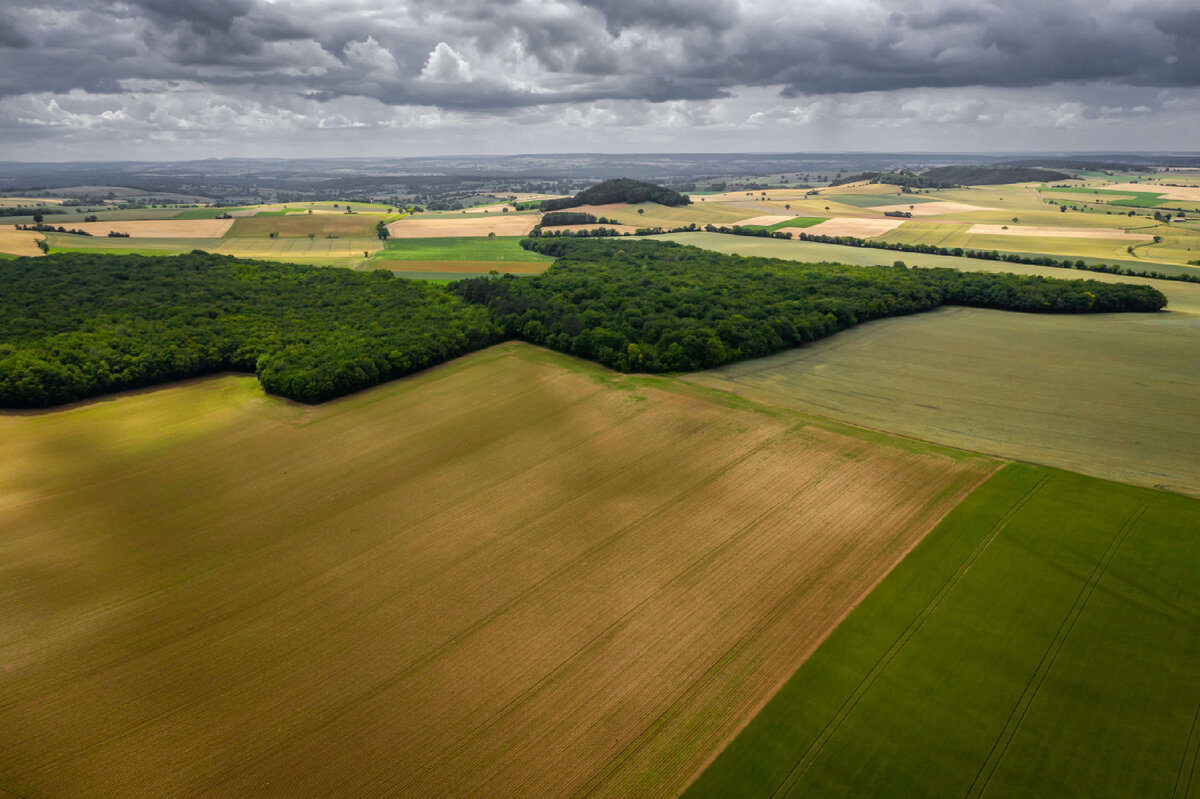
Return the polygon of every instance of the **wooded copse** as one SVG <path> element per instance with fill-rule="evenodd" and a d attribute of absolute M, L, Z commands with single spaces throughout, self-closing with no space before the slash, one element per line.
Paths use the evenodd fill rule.
<path fill-rule="evenodd" d="M 248 261 L 201 253 L 173 257 L 67 254 L 0 262 L 0 406 L 45 407 L 112 392 L 228 370 L 255 372 L 266 391 L 308 403 L 321 402 L 399 377 L 509 338 L 520 338 L 625 371 L 689 371 L 760 356 L 819 339 L 863 321 L 955 304 L 1040 312 L 1155 311 L 1166 305 L 1165 296 L 1149 286 L 902 267 L 853 267 L 723 255 L 673 243 L 607 239 L 545 238 L 525 240 L 524 247 L 559 259 L 545 274 L 468 279 L 446 287 L 370 272 Z"/>
<path fill-rule="evenodd" d="M 868 320 L 923 311 L 947 304 L 1036 312 L 1069 313 L 1160 310 L 1167 303 L 1164 294 L 1148 286 L 899 266 L 857 267 L 725 255 L 668 242 L 637 242 L 617 239 L 540 238 L 524 240 L 525 248 L 559 258 L 546 273 L 526 278 L 487 277 L 458 281 L 450 290 L 469 301 L 487 306 L 508 335 L 601 363 L 619 371 L 691 371 L 770 354 L 813 341 Z"/>

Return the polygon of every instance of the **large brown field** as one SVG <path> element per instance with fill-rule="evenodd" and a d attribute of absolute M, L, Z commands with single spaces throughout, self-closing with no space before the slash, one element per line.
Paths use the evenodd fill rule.
<path fill-rule="evenodd" d="M 846 428 L 665 379 L 626 378 L 526 345 L 508 344 L 325 406 L 304 407 L 262 396 L 252 377 L 218 377 L 42 413 L 0 414 L 0 574 L 5 616 L 0 656 L 0 794 L 55 797 L 658 796 L 673 795 L 754 712 L 849 610 L 955 503 L 994 469 L 994 461 Z"/>
<path fill-rule="evenodd" d="M 82 230 L 94 236 L 107 236 L 109 232 L 123 233 L 135 238 L 219 238 L 225 235 L 233 224 L 233 219 L 148 220 L 122 220 L 72 223 L 68 227 Z"/>
<path fill-rule="evenodd" d="M 351 214 L 306 213 L 274 216 L 258 216 L 235 219 L 227 234 L 231 237 L 258 237 L 269 238 L 273 232 L 280 237 L 306 237 L 313 232 L 319 239 L 329 235 L 345 237 L 374 237 L 377 224 L 383 219 L 382 215 L 362 213 Z"/>

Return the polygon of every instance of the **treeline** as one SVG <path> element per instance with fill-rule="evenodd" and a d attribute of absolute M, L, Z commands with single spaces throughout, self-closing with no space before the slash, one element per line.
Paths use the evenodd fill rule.
<path fill-rule="evenodd" d="M 1175 281 L 1200 283 L 1200 275 L 1166 273 L 1150 270 L 1136 270 L 1118 265 L 1090 264 L 1082 260 L 1058 259 L 1047 256 L 1026 256 L 1013 253 L 1002 253 L 995 250 L 987 251 L 923 244 L 895 243 L 864 239 L 848 236 L 833 236 L 800 232 L 799 239 L 804 241 L 905 252 L 929 254 L 1033 265 Z"/>
<path fill-rule="evenodd" d="M 247 261 L 202 253 L 171 257 L 75 253 L 0 262 L 0 406 L 44 407 L 107 393 L 227 370 L 255 372 L 266 391 L 308 403 L 324 401 L 399 377 L 513 336 L 627 371 L 687 371 L 769 354 L 830 335 L 865 320 L 923 311 L 945 303 L 1038 312 L 1154 311 L 1166 305 L 1163 295 L 1151 287 L 939 269 L 843 266 L 724 255 L 671 243 L 625 239 L 557 237 L 524 240 L 524 247 L 559 259 L 541 276 L 475 278 L 446 287 L 370 272 Z"/>
<path fill-rule="evenodd" d="M 21 207 L 0 207 L 0 217 L 18 217 L 38 215 L 43 215 L 66 214 L 68 212 L 60 208 L 42 207 L 31 208 Z"/>
<path fill-rule="evenodd" d="M 506 334 L 604 364 L 620 371 L 690 371 L 770 354 L 830 335 L 864 321 L 922 311 L 948 304 L 1038 312 L 1068 313 L 1160 310 L 1167 299 L 1153 287 L 990 273 L 964 273 L 956 270 L 891 267 L 854 267 L 724 255 L 667 242 L 636 242 L 607 239 L 541 238 L 522 242 L 529 249 L 559 258 L 546 273 L 528 278 L 486 277 L 458 281 L 449 289 L 470 302 L 487 307 Z"/>
<path fill-rule="evenodd" d="M 228 370 L 256 372 L 266 391 L 310 403 L 331 399 L 438 363 L 500 340 L 501 333 L 485 309 L 467 304 L 438 286 L 394 277 L 383 270 L 366 274 L 348 270 L 241 261 L 225 256 L 195 254 L 173 257 L 65 254 L 0 262 L 0 406 L 44 407 L 111 392 Z"/>
<path fill-rule="evenodd" d="M 603 217 L 598 218 L 593 214 L 582 212 L 570 212 L 558 211 L 544 214 L 539 223 L 539 227 L 544 226 L 552 227 L 556 226 L 597 224 L 619 224 L 616 220 Z"/>
<path fill-rule="evenodd" d="M 630 203 L 653 202 L 667 206 L 682 206 L 690 204 L 690 198 L 659 185 L 628 178 L 619 178 L 604 181 L 569 198 L 554 199 L 542 201 L 540 207 L 542 211 L 547 212 L 585 205 L 596 205 L 614 203 Z"/>
<path fill-rule="evenodd" d="M 69 229 L 61 225 L 56 227 L 51 225 L 39 222 L 35 224 L 20 224 L 13 226 L 17 229 L 26 231 L 45 232 L 55 232 L 83 236 L 93 236 L 89 232 L 79 229 Z"/>

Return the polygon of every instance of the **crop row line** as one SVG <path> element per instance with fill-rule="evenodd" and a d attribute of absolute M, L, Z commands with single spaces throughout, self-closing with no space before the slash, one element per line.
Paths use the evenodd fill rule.
<path fill-rule="evenodd" d="M 1004 757 L 1009 747 L 1066 641 L 1111 562 L 1131 531 L 1145 514 L 1148 506 L 1143 504 L 1137 507 L 1117 532 L 1112 539 L 1060 624 L 1055 635 L 1010 713 L 1009 717 L 967 791 L 965 798 L 980 797 L 985 792 L 1000 762 Z"/>
<path fill-rule="evenodd" d="M 1044 476 L 1013 504 L 972 550 L 934 596 L 874 665 L 774 791 L 772 797 L 786 796 L 808 770 L 830 740 L 884 672 L 937 609 L 945 598 L 960 582 L 967 573 L 1021 509 L 1038 494 L 1052 477 Z"/>

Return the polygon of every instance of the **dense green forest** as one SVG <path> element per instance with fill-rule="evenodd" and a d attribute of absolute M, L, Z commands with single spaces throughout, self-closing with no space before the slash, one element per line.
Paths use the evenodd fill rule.
<path fill-rule="evenodd" d="M 724 255 L 667 242 L 562 237 L 524 240 L 523 246 L 559 259 L 545 274 L 524 278 L 509 275 L 460 281 L 448 288 L 373 272 L 247 261 L 201 253 L 171 257 L 71 254 L 0 261 L 0 406 L 43 407 L 111 392 L 227 370 L 256 371 L 266 391 L 306 402 L 320 402 L 431 366 L 513 336 L 627 371 L 688 371 L 764 355 L 815 340 L 869 319 L 924 311 L 944 303 L 1040 312 L 1154 311 L 1166 305 L 1163 295 L 1151 287 L 906 267 L 851 267 Z"/>
<path fill-rule="evenodd" d="M 605 181 L 581 192 L 570 198 L 546 200 L 541 203 L 541 211 L 554 211 L 584 205 L 597 205 L 613 203 L 628 203 L 653 202 L 668 206 L 681 206 L 690 204 L 690 199 L 686 196 L 658 185 L 628 178 L 620 178 Z"/>
<path fill-rule="evenodd" d="M 813 341 L 868 320 L 923 311 L 945 304 L 1040 312 L 1157 311 L 1166 305 L 1166 298 L 1153 287 L 990 273 L 966 273 L 955 270 L 893 267 L 854 267 L 724 255 L 667 242 L 634 242 L 617 239 L 542 238 L 525 240 L 522 246 L 559 259 L 543 274 L 527 278 L 487 277 L 459 281 L 450 289 L 471 302 L 486 305 L 508 334 L 623 371 L 689 371 L 765 355 Z"/>
<path fill-rule="evenodd" d="M 307 402 L 320 402 L 416 371 L 499 340 L 500 333 L 485 309 L 467 304 L 438 286 L 393 277 L 383 270 L 367 274 L 338 269 L 240 261 L 224 256 L 196 254 L 173 257 L 68 254 L 24 259 L 0 262 L 0 406 L 43 407 L 115 391 L 227 370 L 256 371 L 266 391 Z"/>

